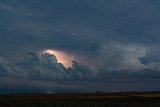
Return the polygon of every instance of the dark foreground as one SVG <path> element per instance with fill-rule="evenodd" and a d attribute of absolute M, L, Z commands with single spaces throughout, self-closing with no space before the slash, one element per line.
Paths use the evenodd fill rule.
<path fill-rule="evenodd" d="M 124 92 L 126 93 L 94 93 L 76 94 L 38 94 L 20 95 L 0 95 L 0 107 L 160 107 L 160 92 L 143 92 L 139 93 L 135 92 L 130 93 Z"/>

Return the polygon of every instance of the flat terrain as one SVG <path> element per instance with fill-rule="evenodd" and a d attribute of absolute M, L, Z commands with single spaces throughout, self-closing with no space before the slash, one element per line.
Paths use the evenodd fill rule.
<path fill-rule="evenodd" d="M 0 95 L 0 107 L 160 107 L 160 92 L 123 92 L 121 93 L 90 93 L 72 94 L 26 94 L 8 95 Z"/>

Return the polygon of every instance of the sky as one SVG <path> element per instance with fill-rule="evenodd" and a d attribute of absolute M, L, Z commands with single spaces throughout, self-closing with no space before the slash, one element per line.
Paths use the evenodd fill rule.
<path fill-rule="evenodd" d="M 160 90 L 160 30 L 160 1 L 156 0 L 86 0 L 0 0 L 0 93 L 48 93 L 71 92 L 89 92 L 104 91 L 108 92 L 113 91 L 156 91 Z"/>

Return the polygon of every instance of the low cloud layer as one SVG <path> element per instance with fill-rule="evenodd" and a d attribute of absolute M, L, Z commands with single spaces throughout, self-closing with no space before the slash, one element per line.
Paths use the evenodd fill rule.
<path fill-rule="evenodd" d="M 73 61 L 73 68 L 65 68 L 63 64 L 57 62 L 57 60 L 55 56 L 51 54 L 45 53 L 46 54 L 26 53 L 30 56 L 28 58 L 21 62 L 13 64 L 14 63 L 11 63 L 2 57 L 0 59 L 0 74 L 2 75 L 11 76 L 15 76 L 24 78 L 28 79 L 43 80 L 79 80 L 84 79 L 84 80 L 88 79 L 93 78 L 98 74 L 98 70 L 96 68 L 87 66 L 88 65 L 84 65 L 76 61 Z"/>
<path fill-rule="evenodd" d="M 57 80 L 78 80 L 76 81 L 83 80 L 95 80 L 99 81 L 100 77 L 102 81 L 108 81 L 105 77 L 113 78 L 119 76 L 120 78 L 124 76 L 130 76 L 128 77 L 138 78 L 138 74 L 142 79 L 144 78 L 142 77 L 155 79 L 159 77 L 158 75 L 156 76 L 155 74 L 159 74 L 159 64 L 157 63 L 153 63 L 149 65 L 143 65 L 147 67 L 139 70 L 133 70 L 135 69 L 127 70 L 120 70 L 112 69 L 108 67 L 104 68 L 95 68 L 97 67 L 81 64 L 81 63 L 77 61 L 73 61 L 72 63 L 73 63 L 72 67 L 67 68 L 66 69 L 62 63 L 58 63 L 56 56 L 47 53 L 43 54 L 37 54 L 33 52 L 30 55 L 30 52 L 26 54 L 29 55 L 28 58 L 25 59 L 21 62 L 17 63 L 11 63 L 2 57 L 0 57 L 0 65 L 1 71 L 0 73 L 1 75 L 12 76 L 10 75 L 15 76 L 29 79 L 42 80 L 50 80 L 48 81 Z M 152 75 L 147 75 L 150 74 Z"/>
<path fill-rule="evenodd" d="M 138 91 L 145 89 L 147 92 L 147 90 L 154 90 L 159 89 L 158 85 L 152 86 L 152 88 L 144 89 L 147 88 L 145 87 L 150 87 L 153 82 L 159 83 L 160 73 L 155 66 L 155 68 L 153 71 L 152 68 L 142 69 L 137 71 L 131 70 L 123 71 L 125 70 L 120 70 L 120 71 L 109 69 L 110 68 L 99 69 L 95 67 L 82 64 L 76 61 L 73 61 L 73 67 L 69 68 L 65 68 L 62 64 L 57 62 L 57 60 L 55 56 L 47 53 L 43 54 L 37 54 L 33 52 L 29 52 L 28 54 L 27 52 L 28 57 L 21 62 L 19 63 L 11 63 L 2 57 L 0 57 L 0 75 L 1 81 L 0 83 L 2 87 L 0 88 L 0 92 L 9 93 L 15 93 L 17 92 L 22 93 L 26 91 L 27 92 L 32 93 L 36 92 L 36 91 L 40 93 L 42 92 L 46 93 L 61 92 L 83 92 L 101 90 L 109 91 L 132 90 L 140 90 Z M 131 89 L 129 89 L 129 88 L 132 83 L 132 87 L 135 86 L 135 88 Z M 84 87 L 84 86 L 88 84 L 90 84 L 89 88 Z M 12 85 L 14 89 L 11 89 L 10 85 Z M 118 83 L 123 85 L 119 87 Z M 143 85 L 141 86 L 136 86 L 139 84 Z M 93 85 L 97 85 L 94 87 L 93 89 Z M 7 89 L 6 91 L 3 89 Z M 102 87 L 104 86 L 105 88 Z"/>

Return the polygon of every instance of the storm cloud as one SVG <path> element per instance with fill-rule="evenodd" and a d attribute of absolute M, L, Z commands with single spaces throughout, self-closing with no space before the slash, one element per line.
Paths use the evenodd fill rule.
<path fill-rule="evenodd" d="M 73 63 L 72 67 L 66 68 L 62 64 L 57 62 L 57 60 L 55 56 L 47 53 L 43 54 L 37 54 L 32 52 L 32 56 L 29 52 L 30 58 L 26 59 L 19 63 L 11 63 L 5 59 L 1 57 L 0 60 L 0 76 L 1 80 L 0 84 L 2 87 L 0 88 L 0 92 L 3 93 L 25 93 L 23 92 L 32 93 L 43 93 L 66 92 L 89 92 L 89 91 L 93 92 L 100 89 L 100 90 L 109 91 L 117 91 L 122 90 L 129 91 L 129 90 L 133 91 L 137 90 L 141 91 L 143 90 L 147 91 L 152 90 L 156 90 L 160 88 L 158 84 L 160 80 L 159 81 L 160 76 L 160 72 L 147 68 L 149 69 L 144 69 L 137 71 L 130 70 L 126 71 L 122 70 L 118 71 L 105 68 L 106 69 L 99 69 L 92 66 L 88 66 L 80 63 L 76 61 L 73 61 Z M 152 83 L 156 83 L 155 86 L 151 87 Z M 134 89 L 132 89 L 128 87 L 137 87 Z M 90 85 L 86 88 L 84 88 L 88 85 Z"/>
<path fill-rule="evenodd" d="M 0 76 L 5 77 L 5 79 L 1 79 L 0 81 L 6 80 L 8 78 L 16 78 L 24 80 L 27 83 L 33 81 L 45 81 L 45 83 L 49 82 L 70 81 L 70 85 L 74 81 L 78 83 L 80 81 L 84 81 L 92 87 L 93 86 L 92 82 L 100 82 L 98 86 L 100 87 L 104 86 L 105 82 L 109 82 L 117 84 L 119 80 L 130 81 L 135 87 L 137 82 L 138 81 L 143 81 L 145 86 L 137 89 L 147 90 L 148 89 L 155 90 L 160 88 L 157 86 L 153 86 L 152 89 L 145 85 L 150 82 L 159 84 L 160 56 L 159 58 L 160 53 L 159 49 L 160 45 L 160 14 L 159 1 L 155 0 L 118 0 L 114 1 L 110 0 L 80 0 L 82 1 L 76 0 L 40 0 L 36 1 L 30 0 L 16 0 L 12 1 L 8 0 L 0 0 L 0 68 Z M 64 65 L 58 62 L 56 56 L 49 54 L 40 54 L 40 52 L 45 49 L 49 49 L 58 50 L 75 57 L 71 68 L 65 68 Z M 114 89 L 120 90 L 125 88 L 117 88 L 119 87 L 107 84 L 112 87 L 107 89 L 111 90 Z M 83 90 L 80 86 L 77 90 Z M 126 83 L 125 87 L 130 83 L 126 82 Z M 70 87 L 68 90 L 72 90 Z M 141 83 L 142 87 L 143 83 Z"/>

